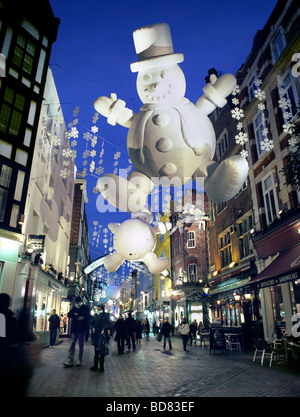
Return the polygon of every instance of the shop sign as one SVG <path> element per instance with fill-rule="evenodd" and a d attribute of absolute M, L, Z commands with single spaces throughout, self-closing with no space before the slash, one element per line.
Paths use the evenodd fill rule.
<path fill-rule="evenodd" d="M 27 236 L 26 247 L 27 251 L 30 250 L 33 252 L 43 253 L 44 249 L 45 235 L 33 235 L 31 234 Z"/>
<path fill-rule="evenodd" d="M 210 290 L 209 294 L 211 295 L 216 294 L 234 289 L 244 286 L 250 281 L 250 277 L 248 277 L 248 278 L 241 281 L 232 283 L 227 285 L 219 286 L 221 287 Z"/>
<path fill-rule="evenodd" d="M 259 288 L 263 288 L 291 281 L 292 280 L 296 280 L 298 279 L 300 275 L 299 272 L 296 272 L 289 274 L 276 278 L 259 283 Z"/>
<path fill-rule="evenodd" d="M 197 311 L 202 310 L 202 305 L 191 305 L 191 311 Z"/>
<path fill-rule="evenodd" d="M 49 287 L 50 287 L 56 290 L 57 291 L 59 291 L 59 286 L 51 281 L 49 281 Z"/>
<path fill-rule="evenodd" d="M 103 257 L 98 258 L 84 268 L 84 274 L 88 275 L 89 274 L 100 267 L 102 267 L 104 264 L 104 260 L 105 256 L 101 256 Z"/>

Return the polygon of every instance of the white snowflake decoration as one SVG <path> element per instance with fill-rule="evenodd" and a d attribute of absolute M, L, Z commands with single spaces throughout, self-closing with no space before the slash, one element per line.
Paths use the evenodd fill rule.
<path fill-rule="evenodd" d="M 91 152 L 90 150 L 90 155 L 92 158 L 96 156 L 96 152 L 97 151 L 93 150 Z"/>
<path fill-rule="evenodd" d="M 98 127 L 97 126 L 93 126 L 92 125 L 91 130 L 94 134 L 98 132 Z"/>
<path fill-rule="evenodd" d="M 239 92 L 240 94 L 240 87 L 237 85 L 233 91 L 232 94 L 234 96 L 238 94 Z"/>
<path fill-rule="evenodd" d="M 291 104 L 290 100 L 283 97 L 277 102 L 279 103 L 279 107 L 285 110 L 289 108 Z"/>
<path fill-rule="evenodd" d="M 261 103 L 258 104 L 258 109 L 262 111 L 265 110 L 265 104 Z"/>
<path fill-rule="evenodd" d="M 241 156 L 245 158 L 248 156 L 248 152 L 246 150 L 242 150 L 240 153 Z"/>
<path fill-rule="evenodd" d="M 262 135 L 265 136 L 269 135 L 268 134 L 268 129 L 266 128 L 265 127 L 262 131 Z"/>
<path fill-rule="evenodd" d="M 243 132 L 239 132 L 238 135 L 235 136 L 236 142 L 237 144 L 244 145 L 248 140 L 248 134 Z"/>
<path fill-rule="evenodd" d="M 257 98 L 261 101 L 265 100 L 266 96 L 265 92 L 260 89 L 256 89 L 258 90 L 255 90 L 254 94 L 256 98 Z"/>
<path fill-rule="evenodd" d="M 93 136 L 93 138 L 91 140 L 91 146 L 94 147 L 96 146 L 97 142 L 97 136 Z"/>
<path fill-rule="evenodd" d="M 77 138 L 78 138 L 78 133 L 79 135 L 78 129 L 75 127 L 73 127 L 71 128 L 70 137 Z"/>
<path fill-rule="evenodd" d="M 243 127 L 243 126 L 242 122 L 238 122 L 240 123 L 237 123 L 237 130 L 241 130 Z"/>
<path fill-rule="evenodd" d="M 73 140 L 70 145 L 73 147 L 75 147 L 77 145 L 77 141 L 75 140 Z"/>
<path fill-rule="evenodd" d="M 86 149 L 83 154 L 83 158 L 86 159 L 89 155 L 90 151 L 87 149 Z"/>
<path fill-rule="evenodd" d="M 261 79 L 257 79 L 254 83 L 256 87 L 258 87 L 259 88 L 262 83 L 262 80 Z"/>
<path fill-rule="evenodd" d="M 53 136 L 53 145 L 55 146 L 59 146 L 61 142 L 61 140 L 58 136 L 54 135 L 56 136 Z"/>
<path fill-rule="evenodd" d="M 274 146 L 273 141 L 267 138 L 265 138 L 261 143 L 261 149 L 264 150 L 269 151 L 274 148 Z"/>
<path fill-rule="evenodd" d="M 72 150 L 67 148 L 68 149 L 63 149 L 62 152 L 63 157 L 69 158 L 72 157 L 73 153 L 72 155 Z"/>
<path fill-rule="evenodd" d="M 294 133 L 294 132 L 296 129 L 296 127 L 294 123 L 288 122 L 282 126 L 285 133 L 290 133 L 290 134 Z"/>
<path fill-rule="evenodd" d="M 239 120 L 244 117 L 244 113 L 243 110 L 237 107 L 235 109 L 231 110 L 232 116 L 232 118 Z"/>
<path fill-rule="evenodd" d="M 66 179 L 69 175 L 70 174 L 70 170 L 69 170 L 66 168 L 64 168 L 64 169 L 60 171 L 60 175 L 62 179 Z"/>
<path fill-rule="evenodd" d="M 86 132 L 83 134 L 83 138 L 87 141 L 91 140 L 93 136 L 90 132 Z"/>
<path fill-rule="evenodd" d="M 288 141 L 290 147 L 294 148 L 298 142 L 297 138 L 290 138 Z"/>
<path fill-rule="evenodd" d="M 237 98 L 233 98 L 232 101 L 233 104 L 238 105 L 239 104 L 239 100 Z"/>

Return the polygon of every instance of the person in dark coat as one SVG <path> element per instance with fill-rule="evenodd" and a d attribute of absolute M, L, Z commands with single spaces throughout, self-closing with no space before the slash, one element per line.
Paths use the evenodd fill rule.
<path fill-rule="evenodd" d="M 84 340 L 86 332 L 89 328 L 90 316 L 90 312 L 89 307 L 82 303 L 81 297 L 75 297 L 75 306 L 71 309 L 67 315 L 71 320 L 71 339 L 69 351 L 69 356 L 68 360 L 63 364 L 69 367 L 73 365 L 75 350 L 76 341 L 79 340 L 79 352 L 78 361 L 76 362 L 76 366 L 81 366 L 83 357 L 84 345 Z"/>
<path fill-rule="evenodd" d="M 132 347 L 134 352 L 135 350 L 135 340 L 134 336 L 136 329 L 136 322 L 134 318 L 132 316 L 130 311 L 128 314 L 128 316 L 125 320 L 126 330 L 128 339 L 127 340 L 128 346 L 128 350 L 132 349 L 131 348 L 131 340 L 132 342 Z"/>
<path fill-rule="evenodd" d="M 196 340 L 197 324 L 194 322 L 192 322 L 189 327 L 190 327 L 190 344 L 191 346 L 193 341 L 194 341 L 196 345 Z"/>
<path fill-rule="evenodd" d="M 169 322 L 167 317 L 166 316 L 164 323 L 162 327 L 161 332 L 164 337 L 163 348 L 164 350 L 166 347 L 166 340 L 168 339 L 169 346 L 169 350 L 173 349 L 172 348 L 171 340 L 170 338 L 171 326 Z"/>
<path fill-rule="evenodd" d="M 142 339 L 142 329 L 143 331 L 142 325 L 140 320 L 137 320 L 136 323 L 136 340 L 138 344 L 140 344 Z"/>
<path fill-rule="evenodd" d="M 100 363 L 99 371 L 104 371 L 104 364 L 105 356 L 109 353 L 108 346 L 110 336 L 112 333 L 114 328 L 110 318 L 110 314 L 105 312 L 103 304 L 98 304 L 95 314 L 92 318 L 90 323 L 90 327 L 92 331 L 91 336 L 92 341 L 92 345 L 94 345 L 95 354 L 94 355 L 94 365 L 89 369 L 94 371 L 98 370 L 98 363 Z"/>
<path fill-rule="evenodd" d="M 144 332 L 146 335 L 146 340 L 148 340 L 150 331 L 150 325 L 148 320 L 146 317 L 144 324 Z"/>
<path fill-rule="evenodd" d="M 57 334 L 57 332 L 60 326 L 60 320 L 58 315 L 56 314 L 56 310 L 54 309 L 53 308 L 52 313 L 48 320 L 50 324 L 49 326 L 50 334 L 50 347 L 52 347 L 55 345 Z"/>
<path fill-rule="evenodd" d="M 114 325 L 114 329 L 116 332 L 116 338 L 118 350 L 118 354 L 123 354 L 124 352 L 124 348 L 126 333 L 126 327 L 125 322 L 122 315 L 120 314 L 119 318 L 116 321 Z"/>

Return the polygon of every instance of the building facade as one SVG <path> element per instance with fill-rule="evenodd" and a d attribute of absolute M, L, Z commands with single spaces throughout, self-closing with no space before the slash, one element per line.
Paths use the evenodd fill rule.
<path fill-rule="evenodd" d="M 253 41 L 253 46 L 245 62 L 236 73 L 238 86 L 223 109 L 216 109 L 211 116 L 217 136 L 217 160 L 242 152 L 249 162 L 249 173 L 247 181 L 237 196 L 226 203 L 218 204 L 210 203 L 211 226 L 209 231 L 210 261 L 210 277 L 212 308 L 212 323 L 243 333 L 245 345 L 251 345 L 251 338 L 269 338 L 274 336 L 278 327 L 290 336 L 293 314 L 299 311 L 299 288 L 297 279 L 299 272 L 299 192 L 293 184 L 287 184 L 283 169 L 287 163 L 287 157 L 298 139 L 294 135 L 293 128 L 298 124 L 299 114 L 297 107 L 299 100 L 299 78 L 293 75 L 293 55 L 300 50 L 299 23 L 300 11 L 296 1 L 283 1 L 279 0 L 263 29 L 258 31 Z M 289 265 L 279 261 L 283 255 L 291 257 Z M 277 260 L 278 265 L 273 264 L 273 270 L 266 268 Z"/>

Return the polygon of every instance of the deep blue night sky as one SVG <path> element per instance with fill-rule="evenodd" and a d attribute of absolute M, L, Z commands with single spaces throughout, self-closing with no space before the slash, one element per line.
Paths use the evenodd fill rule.
<path fill-rule="evenodd" d="M 214 67 L 222 73 L 230 72 L 235 74 L 249 55 L 256 32 L 264 26 L 276 4 L 276 0 L 217 0 L 213 1 L 193 0 L 182 1 L 172 0 L 153 0 L 148 2 L 137 0 L 72 0 L 50 0 L 54 15 L 61 20 L 57 40 L 53 46 L 50 64 L 55 80 L 66 124 L 73 122 L 73 110 L 79 105 L 78 122 L 77 154 L 76 163 L 78 169 L 84 168 L 82 154 L 86 147 L 86 142 L 83 138 L 83 134 L 90 130 L 95 112 L 93 104 L 97 97 L 115 92 L 134 112 L 138 112 L 142 104 L 137 94 L 135 84 L 137 74 L 130 71 L 130 64 L 137 60 L 131 32 L 142 26 L 155 23 L 165 22 L 170 25 L 175 53 L 184 53 L 184 61 L 180 66 L 185 74 L 187 86 L 186 97 L 194 103 L 201 95 L 208 69 Z M 114 168 L 114 153 L 120 150 L 119 167 L 125 169 L 128 165 L 128 157 L 126 145 L 127 128 L 109 125 L 104 117 L 100 116 L 95 126 L 99 127 L 95 163 L 99 160 L 98 155 L 104 138 L 104 173 L 112 173 Z M 104 227 L 111 221 L 122 221 L 129 215 L 120 213 L 100 214 L 96 208 L 96 195 L 92 191 L 96 183 L 96 176 L 87 175 L 89 201 L 87 205 L 87 211 L 91 241 L 94 228 L 93 221 L 97 220 Z M 102 233 L 98 243 L 91 246 L 91 258 L 96 258 L 104 254 Z M 87 172 L 91 158 L 88 158 Z"/>

